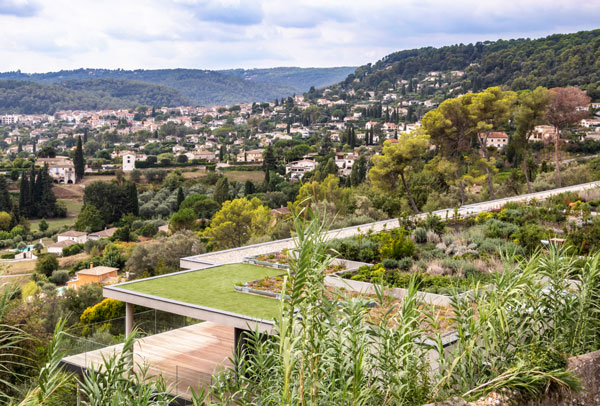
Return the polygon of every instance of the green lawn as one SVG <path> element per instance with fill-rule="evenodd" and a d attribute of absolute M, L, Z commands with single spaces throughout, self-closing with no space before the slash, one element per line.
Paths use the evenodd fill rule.
<path fill-rule="evenodd" d="M 264 320 L 272 320 L 278 313 L 280 304 L 278 300 L 256 295 L 238 292 L 233 288 L 237 282 L 245 282 L 281 275 L 283 271 L 270 268 L 246 264 L 231 264 L 202 270 L 137 282 L 133 282 L 120 286 L 120 288 L 187 303 L 219 309 Z"/>
<path fill-rule="evenodd" d="M 83 203 L 80 201 L 72 199 L 58 199 L 66 205 L 67 209 L 67 216 L 69 217 L 64 218 L 46 219 L 50 229 L 62 229 L 63 226 L 72 226 L 75 222 L 77 216 L 81 210 Z M 38 219 L 30 221 L 30 226 L 32 231 L 36 231 L 39 230 L 39 223 L 42 219 Z"/>
<path fill-rule="evenodd" d="M 62 229 L 63 226 L 72 226 L 76 221 L 76 217 L 65 217 L 67 218 L 46 219 L 47 224 L 49 225 L 49 229 Z M 30 227 L 32 231 L 39 231 L 39 224 L 41 220 L 31 220 L 30 223 Z"/>

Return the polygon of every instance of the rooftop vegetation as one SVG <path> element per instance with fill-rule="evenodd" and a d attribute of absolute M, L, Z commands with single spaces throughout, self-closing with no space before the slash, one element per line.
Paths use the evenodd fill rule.
<path fill-rule="evenodd" d="M 235 285 L 254 280 L 280 275 L 282 271 L 260 266 L 245 264 L 231 264 L 190 272 L 180 273 L 158 278 L 129 283 L 119 286 L 123 289 L 196 305 L 204 306 L 266 320 L 271 320 L 278 315 L 279 308 L 278 301 L 269 298 L 246 294 L 235 291 Z"/>

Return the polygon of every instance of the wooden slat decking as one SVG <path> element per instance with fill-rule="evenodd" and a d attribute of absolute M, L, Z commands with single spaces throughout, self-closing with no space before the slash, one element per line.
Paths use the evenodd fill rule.
<path fill-rule="evenodd" d="M 234 338 L 234 329 L 229 327 L 210 322 L 205 322 L 146 337 L 138 340 L 134 349 L 134 363 L 139 364 L 144 364 L 149 366 L 150 375 L 162 374 L 172 394 L 186 399 L 190 399 L 190 386 L 196 388 L 200 384 L 209 382 L 211 377 L 216 370 L 231 365 L 229 358 L 233 356 Z M 122 350 L 122 344 L 63 358 L 63 362 L 84 369 L 92 368 L 102 363 L 102 356 L 107 357 Z"/>

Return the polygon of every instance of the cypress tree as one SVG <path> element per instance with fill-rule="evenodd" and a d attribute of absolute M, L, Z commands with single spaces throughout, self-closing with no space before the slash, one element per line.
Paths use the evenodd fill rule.
<path fill-rule="evenodd" d="M 229 199 L 229 185 L 227 177 L 221 177 L 217 182 L 213 194 L 213 199 L 221 204 Z"/>
<path fill-rule="evenodd" d="M 245 183 L 244 193 L 246 197 L 247 196 L 253 194 L 255 191 L 254 183 L 252 181 L 248 180 Z"/>
<path fill-rule="evenodd" d="M 81 136 L 79 136 L 77 142 L 76 150 L 74 157 L 74 165 L 76 180 L 76 182 L 80 181 L 83 178 L 85 169 L 85 160 L 83 154 L 83 152 Z"/>
<path fill-rule="evenodd" d="M 43 218 L 54 217 L 56 214 L 56 198 L 52 190 L 53 184 L 53 180 L 49 173 L 49 168 L 46 164 L 41 172 L 37 176 L 36 185 L 37 193 L 39 196 L 39 203 L 36 208 L 36 215 Z"/>
<path fill-rule="evenodd" d="M 177 205 L 176 210 L 180 210 L 179 209 L 182 203 L 185 199 L 185 196 L 182 188 L 181 185 L 178 189 L 177 200 Z"/>
<path fill-rule="evenodd" d="M 20 190 L 19 203 L 20 210 L 23 215 L 29 216 L 31 197 L 31 192 L 27 175 L 24 171 L 21 176 Z"/>
<path fill-rule="evenodd" d="M 134 182 L 129 182 L 127 188 L 127 206 L 128 204 L 127 212 L 139 217 L 139 205 L 137 187 Z M 181 203 L 179 200 L 179 194 L 178 197 L 177 210 Z M 182 194 L 181 188 L 178 189 Z"/>
<path fill-rule="evenodd" d="M 0 175 L 0 211 L 4 211 L 8 213 L 12 212 L 12 201 L 9 194 L 6 179 L 4 175 Z"/>

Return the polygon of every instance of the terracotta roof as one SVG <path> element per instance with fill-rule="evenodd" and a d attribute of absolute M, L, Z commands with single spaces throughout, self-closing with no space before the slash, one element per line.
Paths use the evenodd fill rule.
<path fill-rule="evenodd" d="M 116 226 L 112 228 L 110 228 L 89 234 L 89 236 L 97 236 L 101 238 L 112 237 L 117 230 Z"/>
<path fill-rule="evenodd" d="M 504 132 L 492 132 L 488 133 L 488 138 L 508 138 L 508 135 Z"/>
<path fill-rule="evenodd" d="M 71 237 L 77 237 L 86 236 L 87 234 L 88 233 L 72 230 L 71 230 L 58 234 L 58 236 Z"/>
<path fill-rule="evenodd" d="M 63 248 L 71 245 L 78 244 L 74 241 L 70 240 L 62 240 L 64 241 L 56 242 L 46 247 L 49 248 Z"/>
<path fill-rule="evenodd" d="M 109 273 L 116 271 L 118 271 L 118 268 L 103 266 L 98 266 L 92 268 L 86 269 L 76 272 L 77 274 L 86 275 L 100 276 Z"/>

